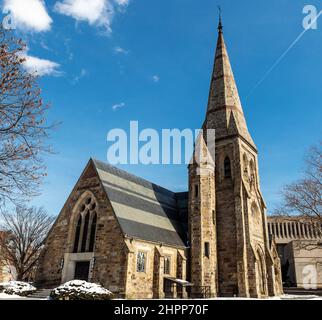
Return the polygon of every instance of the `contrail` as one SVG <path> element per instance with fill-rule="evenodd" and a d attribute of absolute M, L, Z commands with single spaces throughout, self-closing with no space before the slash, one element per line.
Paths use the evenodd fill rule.
<path fill-rule="evenodd" d="M 246 98 L 247 100 L 251 94 L 259 87 L 261 83 L 265 81 L 265 80 L 268 76 L 283 59 L 288 53 L 297 43 L 304 35 L 310 28 L 305 28 L 300 34 L 291 44 L 284 52 L 276 61 L 264 75 L 259 81 L 250 91 Z M 312 20 L 311 25 L 313 25 L 320 16 L 322 13 L 322 11 L 320 11 L 316 18 Z"/>

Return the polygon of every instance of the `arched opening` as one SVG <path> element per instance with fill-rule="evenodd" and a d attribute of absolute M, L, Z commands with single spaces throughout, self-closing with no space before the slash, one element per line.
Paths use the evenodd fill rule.
<path fill-rule="evenodd" d="M 86 213 L 84 226 L 83 233 L 81 248 L 81 252 L 86 252 L 86 247 L 88 231 L 89 221 L 90 215 L 89 211 Z"/>
<path fill-rule="evenodd" d="M 96 228 L 97 216 L 95 212 L 94 215 L 92 219 L 91 229 L 90 234 L 89 251 L 89 252 L 93 252 L 94 251 L 94 247 L 96 231 Z"/>
<path fill-rule="evenodd" d="M 252 189 L 255 186 L 256 182 L 255 166 L 253 160 L 251 159 L 249 163 L 249 167 L 250 173 L 249 171 L 250 177 L 250 185 Z"/>
<path fill-rule="evenodd" d="M 249 165 L 250 170 L 251 172 L 249 173 L 253 174 L 254 172 L 254 163 L 252 159 L 251 158 Z"/>
<path fill-rule="evenodd" d="M 84 252 L 93 252 L 95 244 L 96 229 L 97 221 L 97 216 L 96 209 L 97 205 L 93 197 L 90 196 L 85 198 L 82 203 L 78 206 L 78 210 L 79 214 L 75 231 L 74 244 L 73 249 L 73 253 Z"/>
<path fill-rule="evenodd" d="M 267 294 L 266 285 L 266 271 L 264 257 L 260 249 L 259 250 L 258 248 L 257 253 L 258 258 L 256 262 L 257 268 L 258 277 L 260 294 L 262 295 L 266 295 Z"/>
<path fill-rule="evenodd" d="M 80 236 L 81 227 L 82 223 L 82 217 L 80 214 L 78 220 L 76 227 L 75 237 L 74 242 L 74 247 L 73 252 L 76 253 L 78 252 L 78 248 Z"/>
<path fill-rule="evenodd" d="M 245 176 L 248 176 L 248 160 L 246 154 L 244 154 L 243 157 L 243 171 Z"/>
<path fill-rule="evenodd" d="M 224 161 L 224 177 L 226 178 L 230 178 L 232 177 L 231 170 L 231 162 L 229 158 L 230 157 L 226 157 Z"/>

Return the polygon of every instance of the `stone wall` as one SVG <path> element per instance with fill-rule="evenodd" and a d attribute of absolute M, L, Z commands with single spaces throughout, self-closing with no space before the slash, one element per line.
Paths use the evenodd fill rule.
<path fill-rule="evenodd" d="M 90 267 L 89 281 L 100 284 L 114 293 L 121 297 L 134 298 L 163 298 L 164 256 L 171 257 L 171 270 L 167 276 L 186 280 L 186 259 L 187 253 L 182 249 L 126 238 L 123 234 L 107 197 L 93 168 L 88 166 L 77 183 L 47 238 L 44 250 L 43 250 L 36 278 L 37 285 L 43 287 L 54 287 L 74 278 L 75 262 L 80 261 L 90 261 Z M 94 197 L 97 204 L 97 220 L 94 252 L 78 253 L 73 253 L 76 226 L 79 208 L 83 200 L 90 196 Z M 137 255 L 138 251 L 146 252 L 146 272 L 137 272 Z"/>
<path fill-rule="evenodd" d="M 11 280 L 15 280 L 16 272 L 15 273 L 15 268 L 12 266 L 8 266 L 8 265 L 1 254 L 1 247 L 0 250 L 0 282 L 10 281 Z M 1 231 L 0 232 L 0 238 L 1 236 L 3 240 L 5 236 L 5 233 Z"/>
<path fill-rule="evenodd" d="M 8 275 L 5 264 L 0 261 L 0 282 L 4 282 L 8 280 Z"/>
<path fill-rule="evenodd" d="M 0 262 L 0 282 L 11 281 L 15 280 L 16 278 L 15 268 L 13 267 L 9 267 L 5 264 L 3 263 L 2 265 Z"/>
<path fill-rule="evenodd" d="M 318 287 L 322 287 L 322 250 L 319 244 L 322 238 L 319 225 L 320 225 L 319 219 L 311 219 L 307 217 L 297 216 L 292 217 L 288 216 L 268 216 L 268 231 L 276 244 L 277 249 L 280 257 L 282 266 L 285 270 L 283 280 L 289 285 L 303 287 L 303 280 L 304 276 L 303 269 L 306 273 L 305 267 L 308 271 L 313 265 L 317 272 L 317 279 Z"/>
<path fill-rule="evenodd" d="M 110 204 L 103 189 L 94 169 L 89 165 L 85 170 L 75 187 L 55 223 L 47 238 L 40 262 L 36 277 L 36 281 L 39 286 L 48 287 L 53 287 L 61 284 L 62 280 L 67 281 L 74 277 L 71 272 L 65 271 L 66 278 L 62 279 L 64 269 L 68 268 L 68 264 L 72 262 L 64 259 L 69 258 L 65 254 L 72 253 L 75 235 L 76 220 L 78 205 L 83 197 L 88 194 L 92 194 L 95 198 L 98 204 L 97 213 L 98 217 L 95 241 L 94 256 L 91 263 L 90 281 L 102 284 L 105 287 L 113 292 L 124 294 L 125 286 L 125 268 L 126 264 L 127 248 L 124 243 L 123 236 Z"/>
<path fill-rule="evenodd" d="M 317 289 L 322 289 L 322 248 L 319 242 L 315 240 L 295 240 L 288 243 L 284 249 L 285 260 L 289 262 L 289 268 L 288 273 L 289 279 L 292 284 L 300 288 Z"/>
<path fill-rule="evenodd" d="M 217 250 L 218 260 L 218 281 L 219 295 L 231 297 L 238 294 L 239 290 L 238 285 L 238 281 L 237 242 L 237 226 L 236 207 L 234 191 L 236 177 L 233 146 L 232 144 L 217 144 L 216 153 L 216 207 L 217 229 L 217 240 L 218 246 Z M 224 162 L 227 155 L 231 162 L 231 178 L 225 178 L 224 173 Z"/>
<path fill-rule="evenodd" d="M 126 289 L 126 298 L 131 299 L 141 299 L 164 298 L 164 293 L 163 288 L 164 283 L 163 278 L 166 276 L 172 278 L 186 280 L 185 275 L 186 264 L 183 262 L 186 258 L 186 252 L 182 249 L 147 242 L 138 240 L 131 240 L 127 239 L 126 241 L 129 251 L 127 261 L 127 269 L 126 276 L 127 274 Z M 146 265 L 145 272 L 137 272 L 137 258 L 138 252 L 144 252 L 146 255 Z M 164 273 L 164 257 L 166 256 L 170 257 L 170 273 L 166 275 Z"/>
<path fill-rule="evenodd" d="M 216 213 L 214 160 L 211 149 L 206 147 L 206 137 L 200 136 L 197 143 L 194 158 L 194 163 L 189 166 L 189 199 L 188 210 L 190 253 L 191 282 L 195 285 L 191 289 L 193 298 L 204 298 L 215 297 L 217 294 L 217 250 L 216 227 Z"/>

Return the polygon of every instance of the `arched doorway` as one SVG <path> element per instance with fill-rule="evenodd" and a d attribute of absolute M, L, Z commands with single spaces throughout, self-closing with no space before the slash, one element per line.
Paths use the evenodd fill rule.
<path fill-rule="evenodd" d="M 69 229 L 68 242 L 68 248 L 65 253 L 62 263 L 62 277 L 61 282 L 64 283 L 73 279 L 89 281 L 93 280 L 93 272 L 95 261 L 95 243 L 97 228 L 97 224 L 99 211 L 98 202 L 92 192 L 86 190 L 79 198 L 72 211 L 72 216 Z"/>
<path fill-rule="evenodd" d="M 258 282 L 259 292 L 262 296 L 266 296 L 267 294 L 267 279 L 266 266 L 263 252 L 262 251 L 259 247 L 257 250 L 256 268 L 257 267 Z"/>

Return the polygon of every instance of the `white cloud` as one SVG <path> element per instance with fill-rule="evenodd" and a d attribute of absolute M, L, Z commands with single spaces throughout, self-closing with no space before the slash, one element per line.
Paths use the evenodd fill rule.
<path fill-rule="evenodd" d="M 70 44 L 71 40 L 72 39 L 67 38 L 65 39 L 64 40 L 64 44 L 68 58 L 69 61 L 72 61 L 74 58 L 74 53 L 72 52 Z"/>
<path fill-rule="evenodd" d="M 54 7 L 55 11 L 61 14 L 72 17 L 77 21 L 83 21 L 87 22 L 91 25 L 96 25 L 100 27 L 104 27 L 107 32 L 111 32 L 111 24 L 114 14 L 114 8 L 109 0 L 64 0 L 56 2 Z"/>
<path fill-rule="evenodd" d="M 47 12 L 45 4 L 43 0 L 3 0 L 3 13 L 11 13 L 14 23 L 16 27 L 25 31 L 32 31 L 39 32 L 51 30 L 50 29 L 53 21 Z"/>
<path fill-rule="evenodd" d="M 117 111 L 115 110 L 125 107 L 126 104 L 123 102 L 122 103 L 116 104 L 112 106 L 113 111 Z"/>
<path fill-rule="evenodd" d="M 43 59 L 36 57 L 28 55 L 27 52 L 24 53 L 20 55 L 26 60 L 23 62 L 23 66 L 28 73 L 37 75 L 38 76 L 49 76 L 51 75 L 56 76 L 60 76 L 63 72 L 56 70 L 61 66 L 57 63 L 46 59 Z"/>
<path fill-rule="evenodd" d="M 160 76 L 158 75 L 154 75 L 153 74 L 152 79 L 155 83 L 158 83 L 160 80 Z"/>
<path fill-rule="evenodd" d="M 81 79 L 87 75 L 87 71 L 85 69 L 81 69 L 80 73 L 76 76 L 73 78 L 72 82 L 74 85 L 78 83 Z"/>
<path fill-rule="evenodd" d="M 114 52 L 118 54 L 125 54 L 125 55 L 129 53 L 129 51 L 121 47 L 118 46 L 114 48 Z"/>
<path fill-rule="evenodd" d="M 115 0 L 116 3 L 121 6 L 125 6 L 129 4 L 129 0 Z"/>
<path fill-rule="evenodd" d="M 48 51 L 50 51 L 50 49 L 46 43 L 42 40 L 40 42 L 40 46 L 44 49 Z"/>
<path fill-rule="evenodd" d="M 61 0 L 56 2 L 54 6 L 54 10 L 59 13 L 73 18 L 77 21 L 86 22 L 90 24 L 95 26 L 102 27 L 109 33 L 112 31 L 111 26 L 115 13 L 115 8 L 125 8 L 129 4 L 129 0 Z"/>

